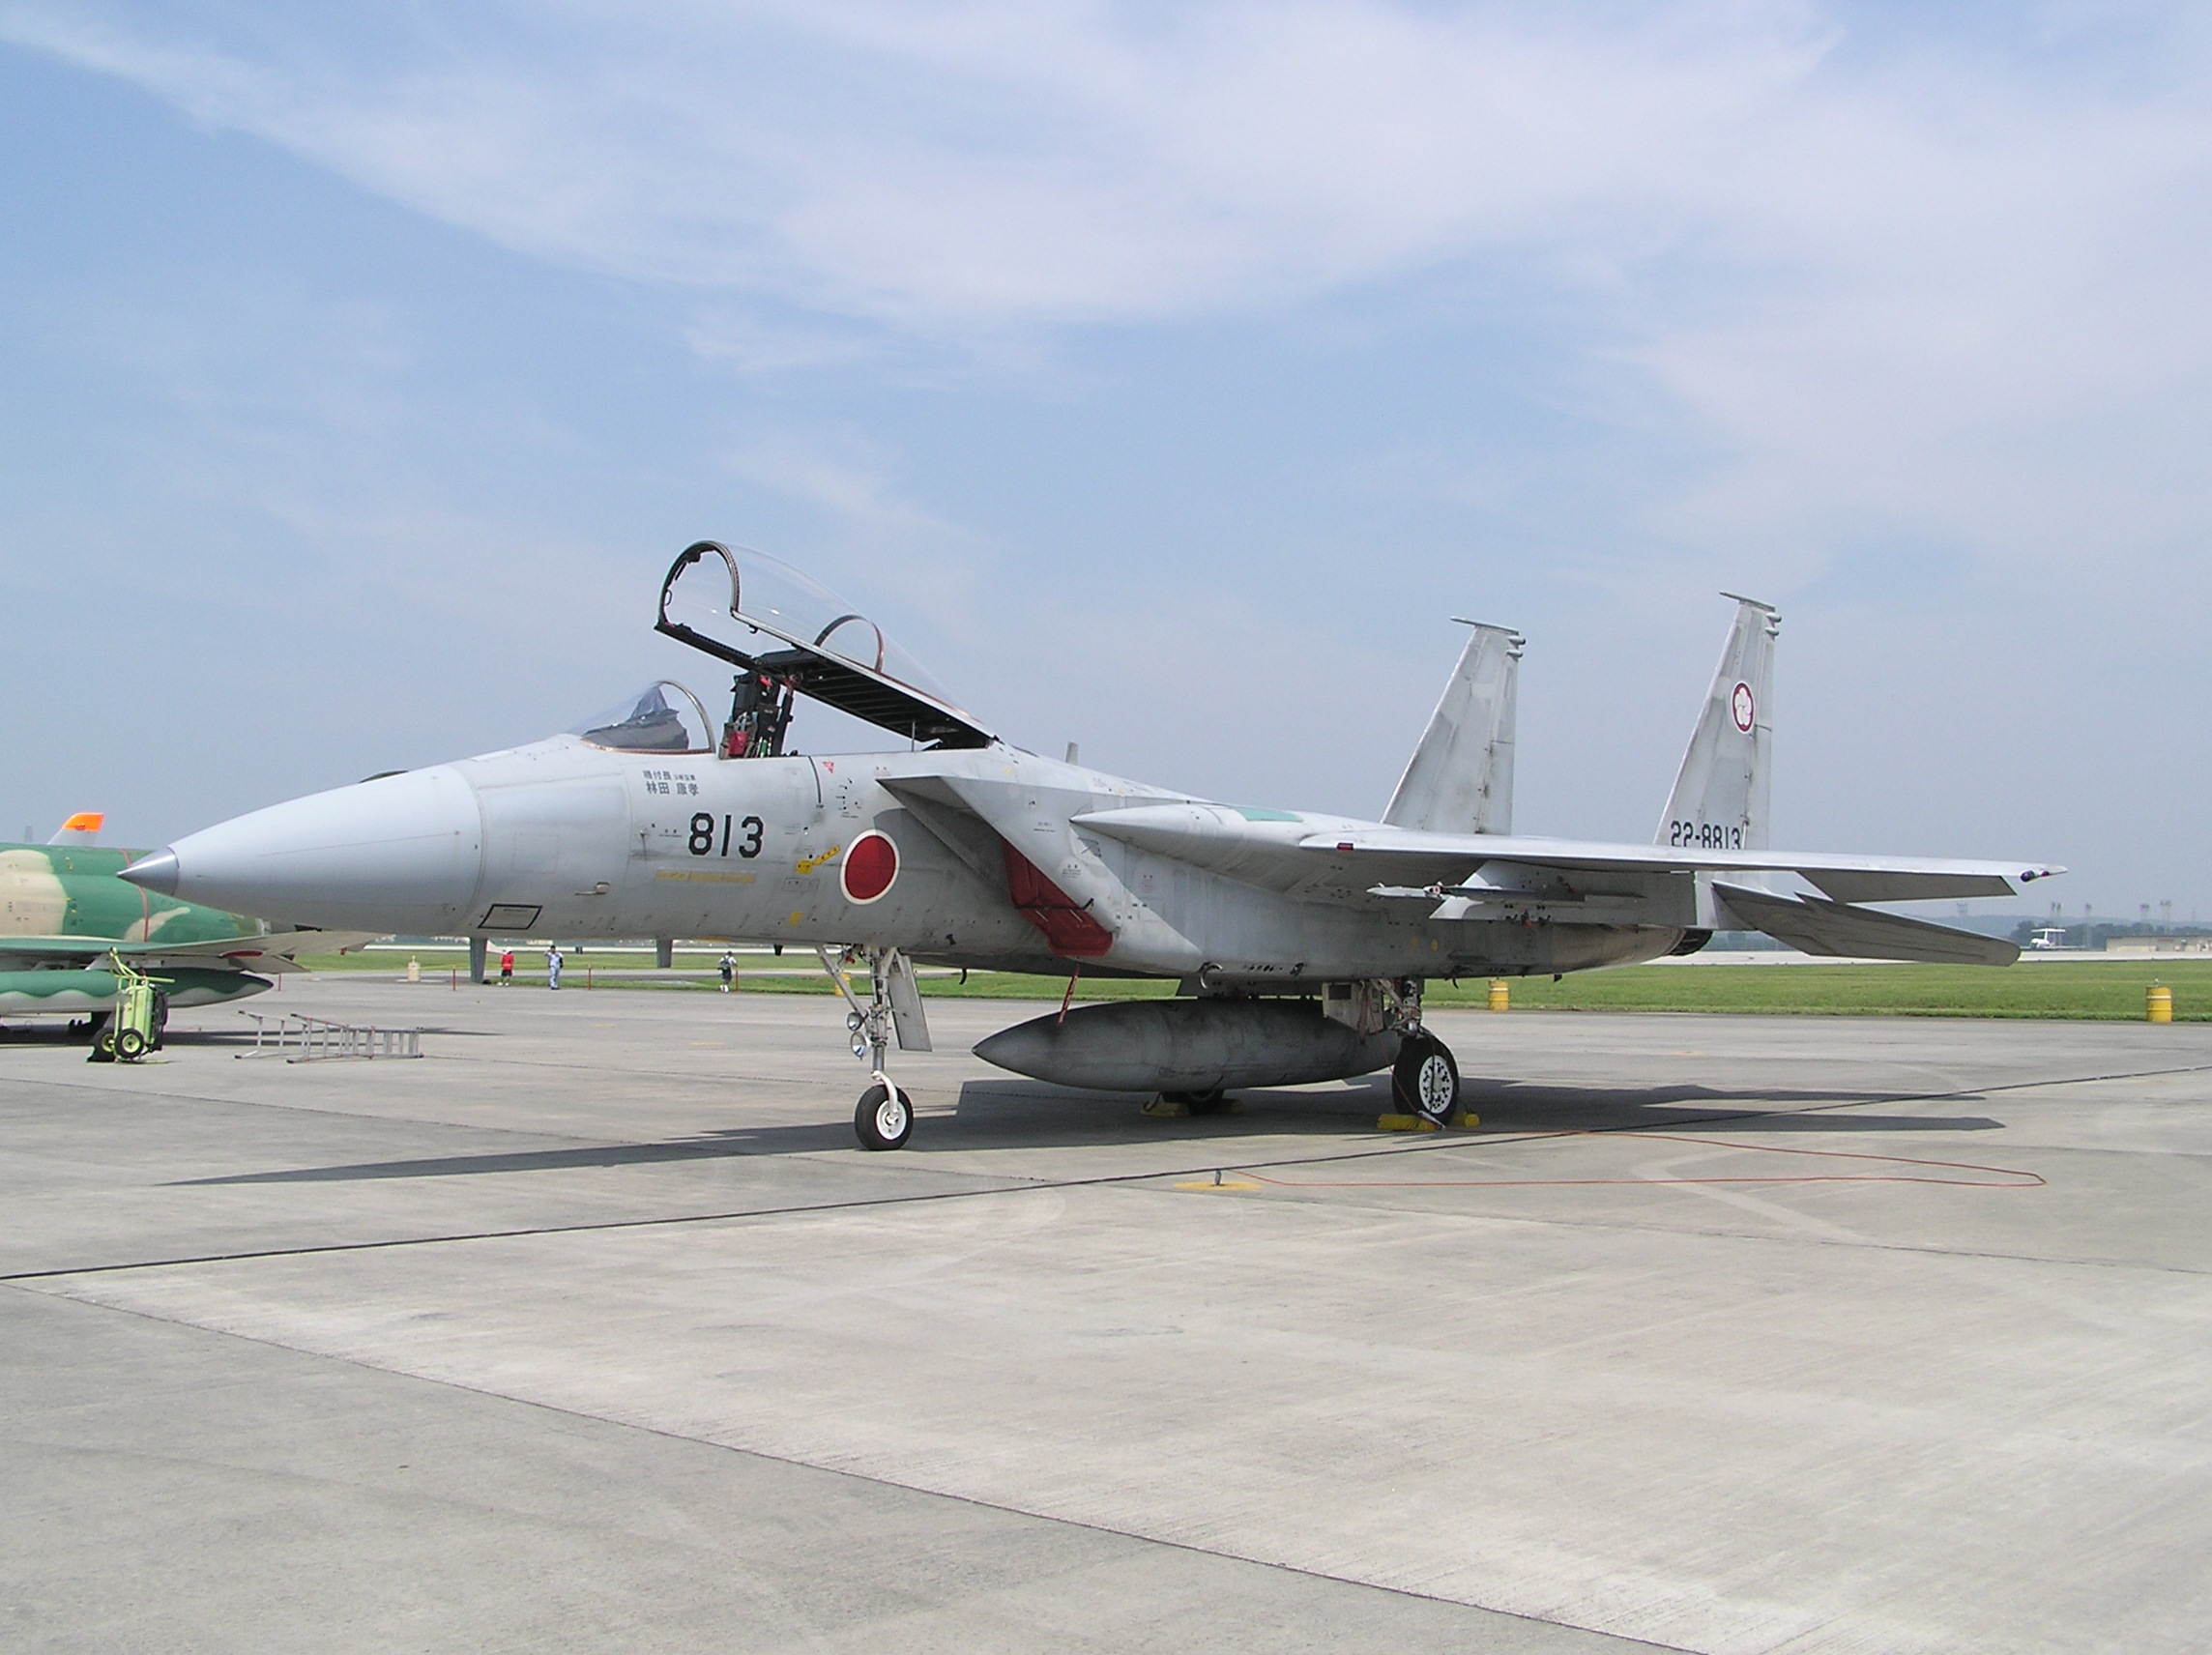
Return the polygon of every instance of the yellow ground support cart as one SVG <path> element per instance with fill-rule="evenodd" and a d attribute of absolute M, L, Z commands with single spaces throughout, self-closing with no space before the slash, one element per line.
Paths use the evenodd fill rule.
<path fill-rule="evenodd" d="M 114 1010 L 95 1037 L 89 1061 L 138 1061 L 160 1046 L 166 1018 L 166 998 L 162 991 L 171 979 L 156 977 L 134 969 L 114 950 L 107 956 L 107 969 L 117 981 Z"/>

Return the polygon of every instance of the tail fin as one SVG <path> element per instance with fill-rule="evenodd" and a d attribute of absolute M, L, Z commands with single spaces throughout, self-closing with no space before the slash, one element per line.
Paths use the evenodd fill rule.
<path fill-rule="evenodd" d="M 1766 604 L 1727 593 L 1739 606 L 1709 692 L 1656 834 L 1657 844 L 1703 849 L 1757 850 L 1768 848 L 1771 736 L 1770 701 L 1774 642 L 1781 622 L 1777 610 Z"/>
<path fill-rule="evenodd" d="M 1511 825 L 1518 665 L 1525 640 L 1510 628 L 1462 621 L 1474 629 L 1382 819 L 1392 826 L 1442 832 L 1509 833 Z"/>
<path fill-rule="evenodd" d="M 100 812 L 80 812 L 71 815 L 46 843 L 56 845 L 68 844 L 91 845 L 97 842 L 98 835 L 104 823 L 104 814 Z"/>

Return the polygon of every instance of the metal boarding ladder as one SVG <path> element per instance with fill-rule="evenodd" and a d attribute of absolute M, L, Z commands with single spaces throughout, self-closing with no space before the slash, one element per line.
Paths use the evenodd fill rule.
<path fill-rule="evenodd" d="M 278 1056 L 292 1063 L 338 1059 L 421 1059 L 421 1029 L 382 1029 L 372 1026 L 354 1026 L 288 1012 L 272 1021 L 263 1013 L 241 1010 L 239 1014 L 252 1019 L 257 1024 L 253 1049 L 237 1057 Z"/>

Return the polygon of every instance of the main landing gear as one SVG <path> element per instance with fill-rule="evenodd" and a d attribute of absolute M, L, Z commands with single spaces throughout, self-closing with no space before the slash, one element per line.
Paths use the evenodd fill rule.
<path fill-rule="evenodd" d="M 1441 1126 L 1451 1121 L 1458 1108 L 1460 1084 L 1456 1061 L 1446 1044 L 1417 1026 L 1406 1031 L 1399 1056 L 1392 1069 L 1392 1095 L 1402 1114 L 1416 1115 Z"/>

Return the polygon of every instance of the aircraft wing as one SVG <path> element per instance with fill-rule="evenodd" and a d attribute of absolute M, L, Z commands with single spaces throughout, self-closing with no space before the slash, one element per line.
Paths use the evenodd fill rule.
<path fill-rule="evenodd" d="M 1794 873 L 1839 903 L 1861 903 L 2014 895 L 2020 886 L 2063 871 L 2055 865 L 2015 859 L 1970 860 L 1587 842 L 1528 836 L 1429 832 L 1291 813 L 1198 804 L 1167 804 L 1085 813 L 1074 821 L 1082 828 L 1277 890 L 1318 894 L 1355 887 L 1366 894 L 1401 896 L 1547 892 L 1553 902 L 1645 886 L 1650 875 Z"/>
<path fill-rule="evenodd" d="M 188 942 L 125 942 L 81 936 L 0 937 L 0 963 L 97 962 L 113 950 L 139 967 L 156 967 L 163 963 L 227 968 L 245 972 L 286 973 L 306 971 L 296 958 L 300 952 L 337 953 L 372 940 L 376 934 L 306 930 L 270 934 L 266 936 Z"/>
<path fill-rule="evenodd" d="M 2055 865 L 2009 859 L 1946 859 L 1790 851 L 1746 851 L 1614 844 L 1503 836 L 1377 833 L 1370 829 L 1346 839 L 1324 833 L 1306 837 L 1299 848 L 1311 854 L 1350 854 L 1363 863 L 1405 871 L 1425 870 L 1440 876 L 1448 868 L 1501 862 L 1557 872 L 1571 885 L 1576 874 L 1793 872 L 1838 902 L 1863 903 L 2016 895 L 2018 886 L 2065 871 Z"/>

